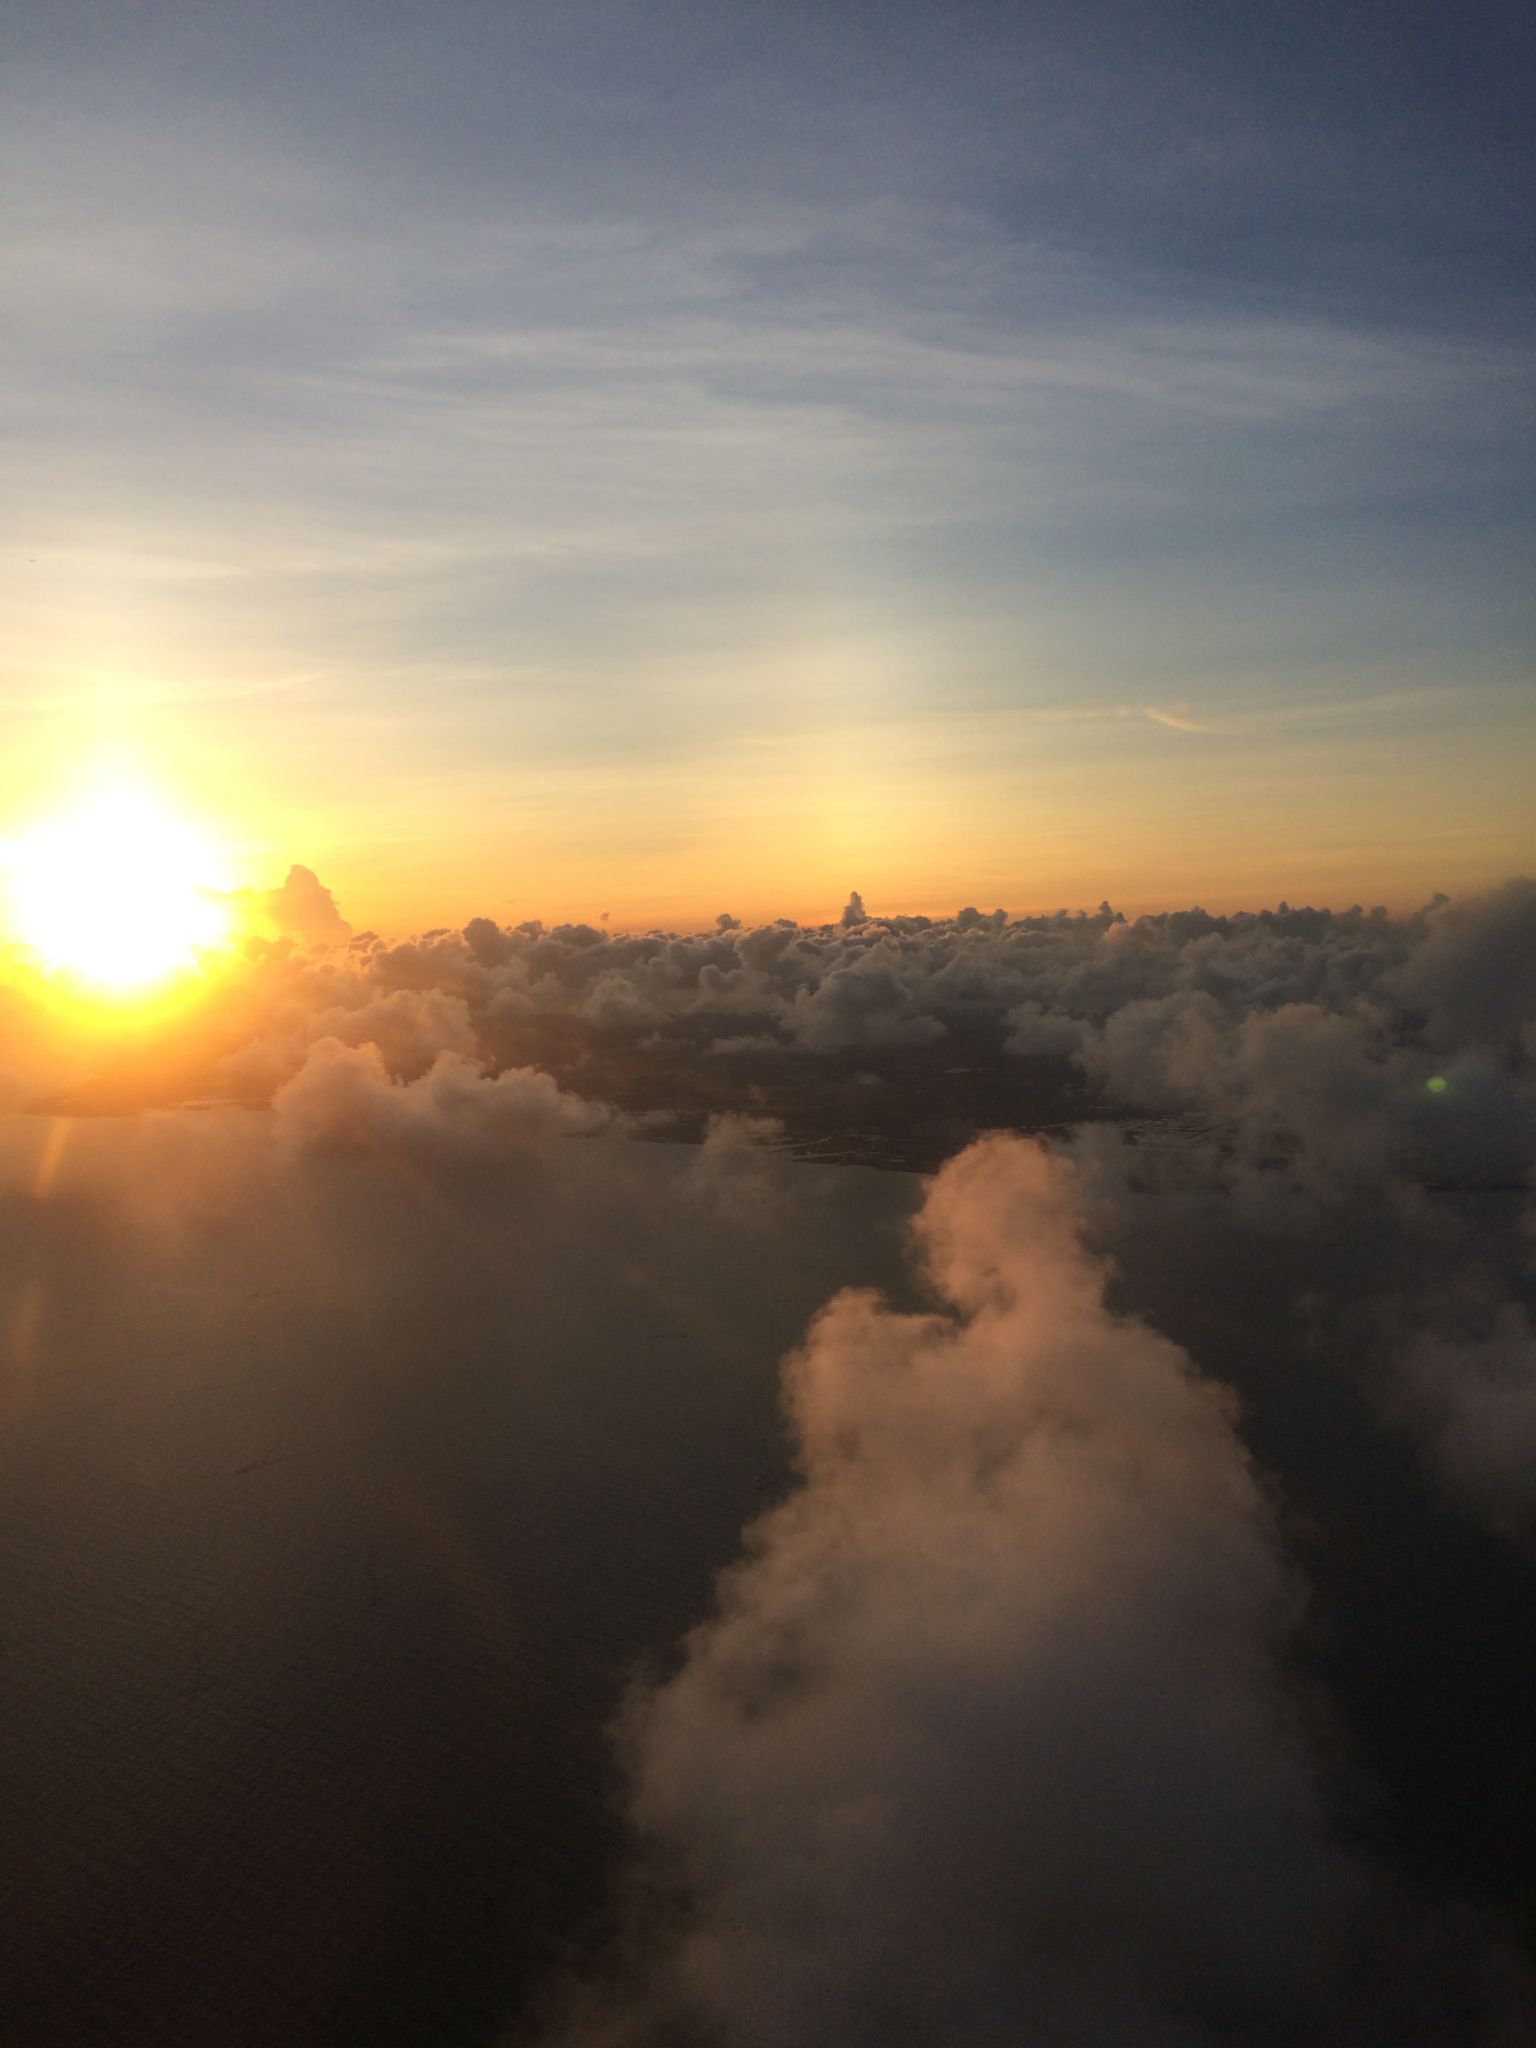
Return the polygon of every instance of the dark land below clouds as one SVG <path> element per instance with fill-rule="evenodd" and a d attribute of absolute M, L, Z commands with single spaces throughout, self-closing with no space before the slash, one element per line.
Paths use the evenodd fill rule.
<path fill-rule="evenodd" d="M 555 1973 L 600 1947 L 625 1836 L 609 1720 L 636 1669 L 664 1670 L 750 1520 L 792 1481 L 777 1405 L 776 1362 L 837 1285 L 873 1284 L 906 1298 L 898 1238 L 916 1189 L 905 1175 L 783 1166 L 777 1197 L 806 1209 L 764 1256 L 720 1265 L 656 1232 L 637 1257 L 615 1256 L 611 1218 L 502 1216 L 520 1241 L 491 1251 L 493 1199 L 468 1272 L 430 1238 L 411 1249 L 388 1201 L 371 1218 L 410 1268 L 401 1320 L 349 1316 L 307 1279 L 231 1246 L 210 1263 L 188 1251 L 78 1282 L 52 1319 L 42 1395 L 16 1423 L 0 1529 L 6 1606 L 3 1726 L 9 1796 L 4 1884 L 8 2028 L 28 2044 L 340 2044 L 480 2048 L 497 2040 Z M 1243 1395 L 1243 1436 L 1283 1490 L 1286 1535 L 1313 1589 L 1295 1660 L 1333 1703 L 1347 1831 L 1413 1879 L 1536 1929 L 1536 1800 L 1528 1706 L 1536 1684 L 1536 1578 L 1525 1559 L 1440 1497 L 1406 1439 L 1384 1433 L 1328 1357 L 1298 1358 L 1282 1274 L 1257 1242 L 1221 1248 L 1221 1274 L 1193 1272 L 1151 1229 L 1119 1240 L 1113 1305 L 1149 1318 Z M 674 1200 L 695 1156 L 687 1147 L 628 1147 L 659 1208 Z M 1509 1197 L 1481 1197 L 1499 1233 L 1516 1222 Z"/>

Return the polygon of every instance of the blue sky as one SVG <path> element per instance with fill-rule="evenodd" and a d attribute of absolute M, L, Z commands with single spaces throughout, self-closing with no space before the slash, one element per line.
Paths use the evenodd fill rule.
<path fill-rule="evenodd" d="M 297 6 L 12 6 L 0 76 L 9 292 L 4 698 L 15 743 L 1 797 L 14 811 L 98 738 L 136 752 L 234 817 L 255 858 L 316 860 L 374 920 L 497 913 L 697 915 L 833 907 L 850 883 L 914 909 L 987 893 L 1020 909 L 1065 900 L 1389 895 L 1488 880 L 1524 857 L 1532 776 L 1532 23 L 1515 7 L 795 6 L 332 4 Z"/>

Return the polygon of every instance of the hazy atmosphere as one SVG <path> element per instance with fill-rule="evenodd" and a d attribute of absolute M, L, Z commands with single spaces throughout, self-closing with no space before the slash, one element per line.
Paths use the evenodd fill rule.
<path fill-rule="evenodd" d="M 18 3 L 3 35 L 12 490 L 6 513 L 6 801 L 20 809 L 79 769 L 82 731 L 167 773 L 239 836 L 253 866 L 307 857 L 369 925 L 420 926 L 482 914 L 701 923 L 722 888 L 739 916 L 830 916 L 849 877 L 879 900 L 931 914 L 967 901 L 1235 908 L 1281 897 L 1413 907 L 1435 890 L 1486 884 L 1526 861 L 1532 742 L 1528 525 L 1532 452 L 1529 25 L 1515 6 L 1216 9 L 1179 5 L 753 6 L 470 0 L 240 5 Z"/>
<path fill-rule="evenodd" d="M 20 4 L 0 28 L 7 442 L 0 720 L 0 2033 L 24 2048 L 1518 2048 L 1536 2033 L 1536 692 L 1532 686 L 1532 24 L 1514 6 L 831 5 L 505 0 Z"/>

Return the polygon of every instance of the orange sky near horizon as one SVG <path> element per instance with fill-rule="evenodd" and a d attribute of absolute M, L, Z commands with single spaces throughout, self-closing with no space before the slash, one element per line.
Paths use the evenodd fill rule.
<path fill-rule="evenodd" d="M 1447 117 L 1437 171 L 1412 120 L 1383 158 L 1377 75 L 1306 118 L 1192 86 L 1179 38 L 1152 34 L 1142 70 L 1108 65 L 1078 9 L 1002 10 L 993 39 L 930 7 L 902 24 L 829 12 L 813 38 L 711 14 L 707 64 L 636 10 L 604 8 L 596 36 L 522 8 L 407 9 L 382 42 L 365 9 L 272 34 L 271 10 L 188 11 L 37 10 L 22 59 L 0 79 L 0 153 L 20 202 L 7 226 L 14 487 L 2 508 L 0 839 L 56 811 L 103 754 L 121 758 L 227 847 L 238 879 L 272 888 L 295 861 L 317 872 L 354 926 L 393 935 L 481 916 L 699 929 L 717 916 L 832 918 L 855 887 L 873 912 L 1377 902 L 1398 910 L 1536 868 L 1528 325 L 1515 317 L 1518 223 L 1490 199 L 1493 136 Z"/>
<path fill-rule="evenodd" d="M 1434 702 L 1385 703 L 1347 722 L 1321 708 L 1269 726 L 1233 718 L 1199 731 L 1118 709 L 1097 717 L 962 716 L 813 734 L 807 741 L 698 749 L 691 757 L 634 770 L 606 763 L 579 771 L 529 758 L 424 772 L 405 733 L 327 783 L 315 753 L 289 776 L 269 726 L 235 706 L 204 706 L 181 722 L 151 704 L 136 725 L 119 704 L 115 739 L 81 754 L 49 719 L 0 766 L 0 837 L 10 837 L 66 808 L 73 794 L 106 776 L 143 783 L 220 844 L 237 885 L 270 889 L 295 861 L 315 869 L 352 925 L 391 937 L 484 915 L 504 923 L 600 920 L 614 929 L 704 929 L 724 910 L 746 921 L 835 919 L 853 887 L 872 912 L 948 915 L 967 903 L 1017 914 L 1111 903 L 1128 914 L 1200 904 L 1214 912 L 1300 902 L 1412 909 L 1436 892 L 1465 893 L 1532 866 L 1531 755 L 1522 703 L 1511 697 L 1473 726 L 1441 727 Z"/>

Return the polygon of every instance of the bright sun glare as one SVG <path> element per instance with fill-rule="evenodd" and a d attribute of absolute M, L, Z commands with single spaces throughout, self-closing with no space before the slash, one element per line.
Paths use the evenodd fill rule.
<path fill-rule="evenodd" d="M 127 789 L 99 793 L 65 816 L 38 827 L 10 848 L 10 896 L 14 932 L 49 968 L 71 974 L 108 993 L 139 993 L 197 964 L 200 953 L 228 942 L 232 930 L 229 912 L 215 895 L 221 879 L 214 847 L 197 829 L 175 818 L 147 793 Z"/>

